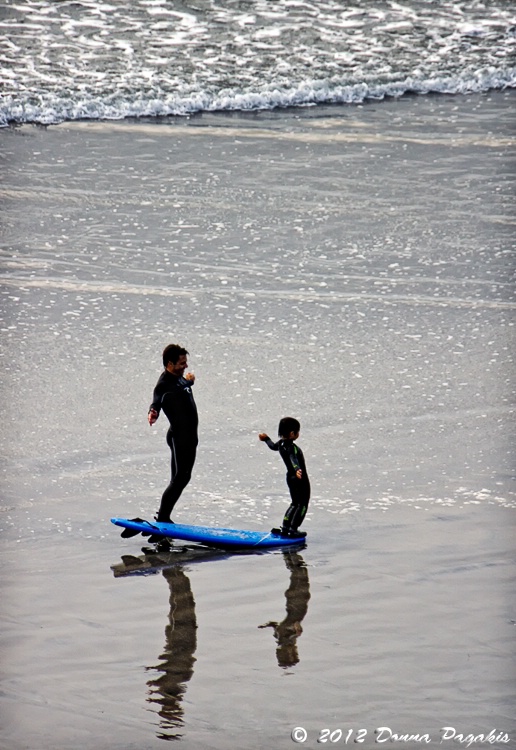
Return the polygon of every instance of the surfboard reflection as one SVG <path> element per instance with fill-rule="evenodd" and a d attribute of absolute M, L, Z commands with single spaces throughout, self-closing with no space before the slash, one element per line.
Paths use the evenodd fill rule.
<path fill-rule="evenodd" d="M 301 624 L 308 610 L 308 604 L 310 597 L 309 579 L 307 567 L 301 555 L 295 552 L 285 551 L 283 555 L 287 568 L 290 572 L 290 579 L 289 588 L 285 591 L 286 605 L 286 617 L 280 622 L 271 621 L 258 627 L 263 628 L 271 627 L 277 643 L 276 654 L 278 665 L 283 668 L 294 667 L 300 660 L 298 652 L 297 641 L 303 631 Z"/>

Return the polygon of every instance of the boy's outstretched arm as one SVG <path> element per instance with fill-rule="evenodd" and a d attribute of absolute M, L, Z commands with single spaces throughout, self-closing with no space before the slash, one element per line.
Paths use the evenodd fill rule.
<path fill-rule="evenodd" d="M 260 433 L 258 436 L 260 441 L 266 442 L 266 443 L 271 450 L 279 450 L 279 445 L 278 443 L 274 443 L 266 433 Z"/>

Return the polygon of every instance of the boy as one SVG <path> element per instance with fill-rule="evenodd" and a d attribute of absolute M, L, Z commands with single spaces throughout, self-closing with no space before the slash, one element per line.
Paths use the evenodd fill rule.
<path fill-rule="evenodd" d="M 310 484 L 306 469 L 303 453 L 299 447 L 294 444 L 300 433 L 300 424 L 297 419 L 290 417 L 285 417 L 280 420 L 278 430 L 279 441 L 275 444 L 266 433 L 259 433 L 259 440 L 266 442 L 271 450 L 279 451 L 287 468 L 286 478 L 291 497 L 291 504 L 284 517 L 282 529 L 272 529 L 273 533 L 281 534 L 281 536 L 292 538 L 306 538 L 306 532 L 299 532 L 298 528 L 305 518 L 310 497 Z"/>

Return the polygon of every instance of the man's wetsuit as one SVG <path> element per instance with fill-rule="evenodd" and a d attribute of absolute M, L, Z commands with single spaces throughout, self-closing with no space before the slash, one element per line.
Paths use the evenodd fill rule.
<path fill-rule="evenodd" d="M 268 437 L 265 441 L 269 448 L 279 452 L 287 468 L 286 480 L 291 496 L 291 505 L 287 510 L 283 520 L 283 531 L 297 531 L 299 527 L 305 518 L 310 498 L 311 489 L 302 450 L 291 440 L 282 438 L 276 444 Z M 300 468 L 302 473 L 301 479 L 297 478 L 296 473 Z"/>
<path fill-rule="evenodd" d="M 153 399 L 149 411 L 153 409 L 159 414 L 162 409 L 170 423 L 166 438 L 171 451 L 171 480 L 162 497 L 160 506 L 156 520 L 162 522 L 169 522 L 171 512 L 182 492 L 190 480 L 192 471 L 195 461 L 198 442 L 198 417 L 197 410 L 191 389 L 193 382 L 177 376 L 165 370 L 160 377 L 154 390 Z"/>

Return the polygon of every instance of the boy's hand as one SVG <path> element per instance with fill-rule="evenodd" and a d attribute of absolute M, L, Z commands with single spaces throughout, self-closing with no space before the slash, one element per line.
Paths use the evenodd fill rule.
<path fill-rule="evenodd" d="M 195 374 L 193 373 L 187 373 L 184 377 L 185 379 L 193 384 L 195 381 Z"/>
<path fill-rule="evenodd" d="M 150 426 L 151 426 L 157 421 L 158 417 L 158 413 L 156 410 L 152 409 L 148 412 L 148 421 Z"/>
<path fill-rule="evenodd" d="M 265 441 L 267 440 L 269 436 L 265 433 L 260 433 L 258 436 L 260 441 Z"/>

